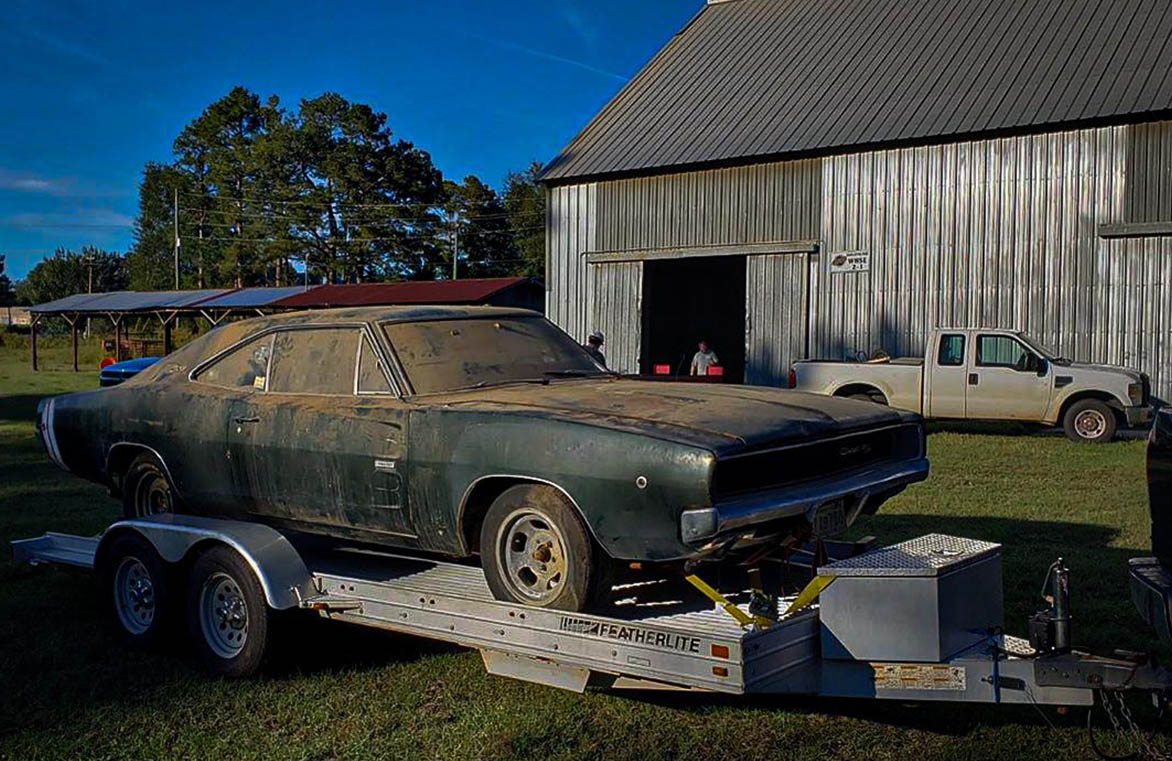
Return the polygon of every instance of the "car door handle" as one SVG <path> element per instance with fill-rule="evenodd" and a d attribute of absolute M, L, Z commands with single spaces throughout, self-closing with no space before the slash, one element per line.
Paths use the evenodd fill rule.
<path fill-rule="evenodd" d="M 968 384 L 974 386 L 979 385 L 979 375 L 976 373 L 970 373 L 968 377 Z"/>
<path fill-rule="evenodd" d="M 236 417 L 233 421 L 237 424 L 254 424 L 260 422 L 260 417 Z"/>

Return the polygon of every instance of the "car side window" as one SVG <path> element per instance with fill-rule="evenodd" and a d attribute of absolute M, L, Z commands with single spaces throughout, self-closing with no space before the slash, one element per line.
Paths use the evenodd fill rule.
<path fill-rule="evenodd" d="M 1030 364 L 1030 353 L 1022 344 L 1012 337 L 999 335 L 983 335 L 978 337 L 977 354 L 977 365 L 984 367 L 1003 367 L 1018 370 L 1026 370 Z"/>
<path fill-rule="evenodd" d="M 941 336 L 938 357 L 938 366 L 963 366 L 965 353 L 965 336 L 961 334 L 947 334 Z"/>
<path fill-rule="evenodd" d="M 311 328 L 281 331 L 275 334 L 267 390 L 271 393 L 334 395 L 354 395 L 355 365 L 361 333 L 357 328 Z"/>
<path fill-rule="evenodd" d="M 196 381 L 226 388 L 249 388 L 264 390 L 272 346 L 273 335 L 265 335 L 252 340 L 225 355 L 195 376 Z"/>
<path fill-rule="evenodd" d="M 357 390 L 359 394 L 388 394 L 392 392 L 382 368 L 382 364 L 375 353 L 368 339 L 363 338 L 359 349 L 358 368 Z"/>

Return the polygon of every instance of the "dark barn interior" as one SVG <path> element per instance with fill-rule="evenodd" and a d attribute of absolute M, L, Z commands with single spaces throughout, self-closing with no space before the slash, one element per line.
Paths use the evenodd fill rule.
<path fill-rule="evenodd" d="M 687 375 L 699 341 L 704 338 L 716 353 L 724 370 L 724 382 L 743 383 L 745 366 L 746 260 L 744 256 L 720 256 L 648 261 L 644 263 L 642 306 L 643 336 L 639 372 L 654 375 L 655 365 L 670 365 L 670 375 Z"/>

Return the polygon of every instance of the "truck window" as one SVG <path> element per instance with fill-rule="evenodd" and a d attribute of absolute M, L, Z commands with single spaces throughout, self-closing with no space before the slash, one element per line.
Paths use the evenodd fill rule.
<path fill-rule="evenodd" d="M 983 335 L 978 337 L 977 356 L 977 365 L 985 367 L 1003 367 L 1020 370 L 1027 369 L 1030 364 L 1029 360 L 1030 354 L 1021 343 L 1012 337 L 1000 335 Z"/>
<path fill-rule="evenodd" d="M 947 334 L 941 336 L 938 357 L 938 366 L 960 366 L 964 365 L 965 347 L 965 334 Z"/>
<path fill-rule="evenodd" d="M 325 328 L 282 331 L 275 334 L 268 385 L 268 392 L 281 393 L 333 395 L 353 395 L 355 391 L 355 368 L 361 334 L 356 328 Z"/>

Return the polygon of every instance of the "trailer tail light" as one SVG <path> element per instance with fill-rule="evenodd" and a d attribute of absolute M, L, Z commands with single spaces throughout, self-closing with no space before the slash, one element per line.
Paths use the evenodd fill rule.
<path fill-rule="evenodd" d="M 788 374 L 788 388 L 793 389 L 797 388 L 797 384 L 796 369 L 791 367 Z"/>
<path fill-rule="evenodd" d="M 655 375 L 670 375 L 671 371 L 671 366 L 668 364 L 656 364 L 653 369 Z"/>
<path fill-rule="evenodd" d="M 721 366 L 710 366 L 707 370 L 707 375 L 712 376 L 724 376 L 724 368 Z"/>
<path fill-rule="evenodd" d="M 713 657 L 725 659 L 729 658 L 730 654 L 729 646 L 725 645 L 711 644 L 711 653 Z"/>

